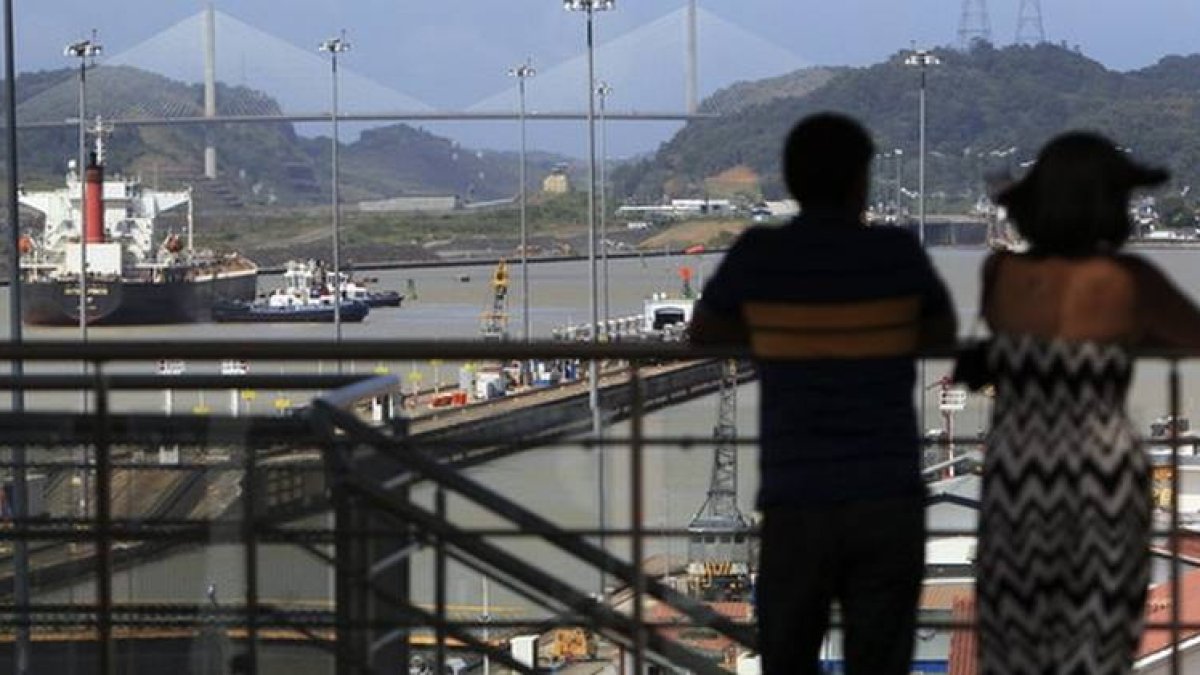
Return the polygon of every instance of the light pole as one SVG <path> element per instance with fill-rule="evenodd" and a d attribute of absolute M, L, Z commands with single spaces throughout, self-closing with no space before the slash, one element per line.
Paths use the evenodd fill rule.
<path fill-rule="evenodd" d="M 64 55 L 79 59 L 78 121 L 78 150 L 76 174 L 79 185 L 79 205 L 77 227 L 79 238 L 79 323 L 81 342 L 86 343 L 88 338 L 88 321 L 87 317 L 88 299 L 87 270 L 88 266 L 87 247 L 86 202 L 87 182 L 85 178 L 86 162 L 86 75 L 88 67 L 94 63 L 94 58 L 103 52 L 94 32 L 91 40 L 86 39 L 69 44 L 64 48 Z M 81 467 L 78 477 L 83 487 L 83 497 L 79 502 L 80 518 L 86 518 L 89 510 L 87 498 L 90 488 L 90 478 L 86 466 L 89 461 L 89 450 L 86 445 L 81 448 Z M 81 410 L 86 413 L 88 409 L 88 391 L 81 391 Z M 81 365 L 83 374 L 87 376 L 88 366 L 85 360 Z"/>
<path fill-rule="evenodd" d="M 895 213 L 898 223 L 900 218 L 900 212 L 902 180 L 903 150 L 900 148 L 896 148 L 892 150 L 895 166 L 895 179 L 894 202 Z"/>
<path fill-rule="evenodd" d="M 340 347 L 342 336 L 341 315 L 342 293 L 342 284 L 340 276 L 340 208 L 339 185 L 338 86 L 338 55 L 351 49 L 343 30 L 339 36 L 321 42 L 318 48 L 322 52 L 328 52 L 331 57 L 331 88 L 332 104 L 331 111 L 332 133 L 331 151 L 332 211 L 332 252 L 335 340 Z M 341 363 L 339 358 L 338 367 L 340 373 Z"/>
<path fill-rule="evenodd" d="M 527 342 L 531 339 L 530 324 L 530 300 L 528 266 L 527 203 L 526 120 L 526 80 L 535 76 L 536 72 L 531 63 L 528 57 L 524 63 L 508 70 L 509 75 L 518 79 L 520 144 L 519 191 L 521 267 L 522 309 L 522 339 Z"/>
<path fill-rule="evenodd" d="M 925 243 L 925 227 L 926 221 L 925 190 L 926 122 L 926 83 L 928 67 L 939 65 L 940 61 L 936 55 L 926 50 L 916 50 L 905 59 L 905 65 L 920 68 L 919 111 L 919 153 L 918 162 L 919 166 L 918 189 L 919 198 L 918 207 L 918 237 L 923 247 Z"/>
<path fill-rule="evenodd" d="M 67 45 L 64 49 L 64 55 L 79 59 L 78 122 L 78 138 L 76 175 L 79 183 L 79 216 L 77 224 L 80 246 L 79 299 L 79 324 L 82 342 L 87 342 L 87 241 L 85 219 L 86 182 L 83 177 L 86 165 L 86 75 L 87 69 L 94 61 L 95 57 L 102 53 L 102 46 L 97 42 L 94 32 L 92 39 L 78 41 Z"/>
<path fill-rule="evenodd" d="M 612 10 L 615 6 L 615 0 L 562 0 L 565 10 L 584 12 L 586 19 L 586 36 L 588 69 L 587 92 L 588 109 L 587 119 L 589 150 L 588 229 L 588 255 L 591 323 L 590 340 L 593 344 L 598 343 L 599 316 L 597 291 L 596 244 L 596 164 L 594 29 L 595 12 Z M 592 416 L 592 430 L 594 438 L 599 439 L 603 430 L 598 392 L 599 374 L 597 361 L 591 360 L 589 364 L 589 405 Z M 602 444 L 597 449 L 597 484 L 598 492 L 599 544 L 602 549 L 605 544 L 604 531 L 606 527 L 605 482 L 605 455 Z M 604 597 L 605 574 L 602 569 L 599 578 L 599 596 Z"/>
<path fill-rule="evenodd" d="M 918 240 L 923 248 L 926 244 L 925 228 L 926 222 L 925 157 L 926 153 L 926 91 L 927 69 L 940 64 L 940 60 L 932 53 L 926 50 L 916 50 L 904 60 L 907 66 L 920 68 L 919 110 L 918 203 Z M 926 365 L 924 360 L 919 360 L 920 403 L 919 410 L 921 439 L 925 438 L 926 410 Z"/>
<path fill-rule="evenodd" d="M 606 325 L 610 317 L 610 312 L 608 243 L 606 223 L 607 197 L 607 129 L 606 106 L 607 97 L 614 91 L 611 86 L 602 80 L 597 84 L 595 92 L 599 100 L 600 132 L 601 146 L 599 172 L 599 198 L 598 202 L 599 220 L 599 233 L 602 262 L 602 292 L 603 304 L 602 315 Z"/>
<path fill-rule="evenodd" d="M 6 149 L 4 160 L 6 189 L 6 213 L 10 224 L 8 257 L 10 274 L 9 297 L 10 344 L 20 347 L 23 342 L 21 318 L 20 227 L 16 109 L 14 25 L 13 0 L 4 0 L 4 134 Z M 29 555 L 28 542 L 22 538 L 13 541 L 13 581 L 12 598 L 18 617 L 13 665 L 15 675 L 29 675 L 31 646 L 29 623 L 30 616 Z M 13 492 L 12 497 L 12 517 L 20 524 L 28 515 L 28 501 L 26 451 L 23 445 L 17 444 L 11 450 Z M 24 412 L 24 392 L 21 382 L 24 372 L 24 362 L 18 359 L 11 362 L 11 373 L 17 381 L 11 396 L 11 411 L 18 416 Z"/>

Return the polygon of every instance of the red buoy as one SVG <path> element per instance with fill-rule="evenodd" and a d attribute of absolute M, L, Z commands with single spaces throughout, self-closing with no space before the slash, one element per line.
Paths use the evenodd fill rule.
<path fill-rule="evenodd" d="M 97 162 L 95 154 L 92 154 L 88 165 L 85 171 L 85 205 L 84 214 L 85 234 L 87 243 L 105 243 L 105 238 L 103 185 L 104 181 L 104 174 L 103 167 Z"/>

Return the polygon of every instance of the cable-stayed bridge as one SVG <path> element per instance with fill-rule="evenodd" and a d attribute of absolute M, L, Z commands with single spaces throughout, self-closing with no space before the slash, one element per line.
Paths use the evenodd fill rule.
<path fill-rule="evenodd" d="M 216 116 L 206 116 L 199 89 L 192 98 L 164 94 L 151 86 L 132 93 L 123 83 L 127 66 L 149 71 L 178 82 L 202 83 L 205 71 L 206 12 L 201 11 L 125 51 L 106 44 L 114 53 L 88 72 L 88 116 L 100 115 L 115 125 L 200 125 L 266 122 L 315 123 L 330 120 L 329 62 L 314 49 L 302 48 L 219 11 L 213 13 L 215 41 L 215 80 L 220 83 Z M 616 92 L 606 117 L 611 121 L 679 122 L 692 119 L 685 102 L 686 9 L 680 9 L 627 33 L 605 40 L 602 21 L 596 59 L 597 77 L 610 83 Z M 493 122 L 517 119 L 516 90 L 504 89 L 463 110 L 443 110 L 354 71 L 352 57 L 340 64 L 339 119 L 349 122 Z M 710 91 L 727 82 L 786 72 L 805 65 L 798 57 L 703 9 L 698 14 L 702 90 Z M 586 59 L 582 54 L 558 65 L 538 64 L 539 77 L 529 89 L 529 120 L 572 121 L 586 118 Z M 22 102 L 16 119 L 23 129 L 73 125 L 79 83 L 73 76 Z"/>

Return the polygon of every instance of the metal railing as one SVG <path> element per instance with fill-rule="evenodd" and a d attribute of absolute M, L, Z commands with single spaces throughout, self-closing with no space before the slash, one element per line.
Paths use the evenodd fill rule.
<path fill-rule="evenodd" d="M 19 582 L 30 583 L 30 602 L 0 605 L 0 663 L 28 647 L 35 672 L 146 672 L 172 658 L 213 664 L 211 672 L 277 672 L 288 654 L 309 654 L 312 672 L 390 672 L 420 662 L 440 670 L 460 659 L 470 666 L 485 661 L 522 674 L 544 670 L 546 661 L 521 659 L 505 646 L 511 637 L 581 627 L 602 638 L 608 659 L 627 654 L 630 671 L 725 672 L 719 663 L 679 636 L 682 627 L 753 651 L 753 623 L 733 620 L 652 576 L 644 565 L 649 540 L 688 537 L 686 528 L 648 526 L 645 459 L 663 449 L 709 447 L 708 435 L 646 434 L 646 412 L 681 398 L 655 379 L 664 364 L 746 355 L 679 345 L 442 342 L 244 343 L 181 342 L 0 345 L 0 360 L 21 361 L 24 375 L 0 375 L 0 390 L 91 393 L 88 412 L 74 411 L 78 398 L 49 399 L 18 414 L 0 413 L 0 436 L 10 451 L 0 466 L 14 485 L 20 475 L 44 490 L 36 513 L 22 515 L 9 500 L 0 539 L 9 549 L 0 567 L 0 590 L 10 599 Z M 614 365 L 605 386 L 613 419 L 628 419 L 627 436 L 592 438 L 560 419 L 517 434 L 508 411 L 473 405 L 473 413 L 439 411 L 435 417 L 414 416 L 399 404 L 407 384 L 396 375 L 334 376 L 302 372 L 238 377 L 198 374 L 169 378 L 144 374 L 142 366 L 164 358 L 205 361 L 390 363 L 530 359 L 601 360 Z M 569 527 L 474 478 L 466 468 L 546 445 L 627 449 L 629 527 Z M 301 392 L 312 401 L 301 408 L 245 416 L 167 415 L 146 409 L 137 396 L 167 388 L 182 390 L 271 390 Z M 1181 603 L 1180 436 L 1177 424 L 1167 437 L 1170 526 L 1155 532 L 1170 560 L 1170 619 L 1148 622 L 1146 631 L 1169 631 L 1170 672 L 1181 672 L 1180 643 L 1200 625 L 1184 621 Z M 161 598 L 139 588 L 140 578 L 160 576 L 190 556 L 213 556 L 223 561 L 188 577 L 216 577 L 204 591 Z M 450 597 L 455 574 L 488 580 L 521 605 L 456 608 Z M 1166 363 L 1167 414 L 1181 418 L 1181 362 L 1188 354 L 1156 351 L 1140 357 Z M 294 594 L 279 578 L 291 567 L 325 571 L 329 582 L 312 594 Z M 579 581 L 581 569 L 600 572 L 621 590 L 601 596 Z M 974 630 L 973 621 L 922 620 L 923 627 L 944 631 Z M 711 393 L 715 377 L 704 375 L 688 383 L 687 396 Z M 89 376 L 62 374 L 56 365 L 87 361 Z M 513 548 L 517 540 L 535 540 L 545 554 L 528 555 Z M 487 524 L 466 524 L 455 515 L 469 505 Z M 509 402 L 517 412 L 548 405 L 532 398 Z M 929 470 L 967 466 L 970 452 Z M 649 607 L 670 608 L 671 619 L 647 619 Z M 979 436 L 950 439 L 958 448 L 978 447 Z M 929 536 L 974 536 L 973 529 L 941 530 Z M 757 439 L 741 435 L 735 443 L 751 447 Z"/>

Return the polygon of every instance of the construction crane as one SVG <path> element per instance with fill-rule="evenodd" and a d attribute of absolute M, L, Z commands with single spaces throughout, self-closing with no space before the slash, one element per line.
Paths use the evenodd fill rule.
<path fill-rule="evenodd" d="M 492 293 L 490 309 L 482 313 L 480 330 L 482 338 L 486 341 L 502 341 L 508 338 L 508 316 L 507 306 L 508 298 L 509 276 L 506 260 L 500 259 L 495 269 L 490 284 Z"/>
<path fill-rule="evenodd" d="M 688 587 L 695 596 L 712 601 L 745 599 L 750 590 L 751 544 L 751 526 L 737 505 L 737 470 L 736 419 L 738 363 L 734 358 L 724 361 L 719 390 L 718 421 L 714 429 L 714 452 L 707 498 L 688 524 Z"/>

